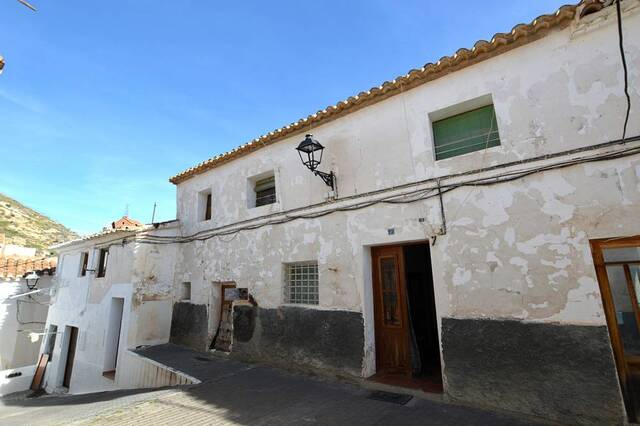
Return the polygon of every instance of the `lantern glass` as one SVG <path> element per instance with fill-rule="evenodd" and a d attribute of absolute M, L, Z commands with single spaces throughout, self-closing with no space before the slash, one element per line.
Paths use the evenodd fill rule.
<path fill-rule="evenodd" d="M 25 277 L 26 284 L 28 289 L 31 290 L 35 289 L 39 278 L 35 271 L 33 271 Z"/>
<path fill-rule="evenodd" d="M 317 140 L 315 140 L 311 134 L 307 134 L 304 140 L 299 144 L 297 148 L 300 158 L 303 164 L 312 171 L 315 171 L 320 164 L 322 160 L 322 156 L 324 148 Z"/>

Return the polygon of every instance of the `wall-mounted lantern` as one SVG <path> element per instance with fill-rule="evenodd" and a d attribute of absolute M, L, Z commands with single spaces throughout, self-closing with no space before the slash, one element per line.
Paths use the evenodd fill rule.
<path fill-rule="evenodd" d="M 325 184 L 331 187 L 332 191 L 335 191 L 335 183 L 336 179 L 335 174 L 331 171 L 328 173 L 318 171 L 317 168 L 321 163 L 324 146 L 320 144 L 317 140 L 313 139 L 313 135 L 307 134 L 304 140 L 300 143 L 296 149 L 298 152 L 302 162 L 305 166 L 317 176 L 321 177 Z"/>
<path fill-rule="evenodd" d="M 33 271 L 24 277 L 27 285 L 28 290 L 34 290 L 36 287 L 39 277 L 35 271 Z"/>

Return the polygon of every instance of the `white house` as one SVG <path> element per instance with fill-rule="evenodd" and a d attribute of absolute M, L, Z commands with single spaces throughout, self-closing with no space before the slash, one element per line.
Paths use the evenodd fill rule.
<path fill-rule="evenodd" d="M 41 352 L 50 357 L 40 386 L 50 392 L 80 393 L 128 388 L 165 386 L 171 384 L 190 382 L 188 378 L 170 372 L 165 368 L 140 357 L 130 350 L 143 346 L 168 342 L 170 329 L 174 264 L 176 247 L 172 245 L 137 244 L 134 237 L 139 233 L 147 233 L 149 237 L 175 236 L 177 223 L 173 222 L 145 226 L 124 216 L 102 232 L 55 246 L 59 256 L 51 307 L 46 322 L 47 339 L 42 344 Z"/>
<path fill-rule="evenodd" d="M 624 140 L 623 127 L 627 110 L 615 4 L 585 0 L 483 41 L 315 113 L 193 167 L 171 178 L 177 189 L 177 221 L 155 227 L 116 228 L 60 246 L 56 290 L 46 326 L 56 341 L 44 341 L 43 352 L 53 354 L 44 379 L 47 390 L 89 391 L 150 385 L 138 373 L 144 364 L 130 349 L 169 341 L 202 350 L 222 349 L 239 358 L 443 393 L 453 400 L 522 412 L 559 421 L 608 423 L 635 418 L 634 383 L 640 344 L 640 313 L 635 292 L 640 291 L 640 123 L 638 119 L 640 63 L 640 0 L 623 0 L 621 9 L 631 108 Z"/>
<path fill-rule="evenodd" d="M 410 72 L 197 165 L 171 178 L 176 187 L 181 238 L 176 238 L 175 291 L 188 293 L 188 301 L 174 304 L 171 339 L 201 350 L 212 347 L 219 328 L 223 285 L 246 289 L 254 302 L 234 306 L 231 355 L 283 366 L 368 378 L 387 383 L 445 393 L 451 399 L 568 421 L 618 422 L 624 415 L 623 393 L 630 419 L 636 415 L 631 395 L 639 338 L 637 298 L 626 290 L 639 286 L 640 208 L 640 85 L 640 1 L 621 1 L 625 53 L 632 106 L 625 140 L 621 140 L 627 107 L 617 28 L 616 7 L 609 2 L 584 1 L 524 24 Z M 325 147 L 320 165 L 295 151 L 317 141 Z M 335 175 L 335 191 L 328 186 L 330 171 Z"/>
<path fill-rule="evenodd" d="M 2 246 L 0 252 L 0 395 L 11 393 L 28 386 L 33 375 L 38 357 L 41 337 L 47 316 L 49 301 L 48 289 L 51 285 L 51 279 L 55 271 L 56 258 L 42 258 L 34 256 L 36 250 L 17 246 Z M 27 281 L 25 277 L 34 272 L 38 278 Z"/>

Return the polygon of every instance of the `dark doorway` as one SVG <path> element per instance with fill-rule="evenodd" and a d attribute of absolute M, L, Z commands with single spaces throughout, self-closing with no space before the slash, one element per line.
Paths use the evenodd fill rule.
<path fill-rule="evenodd" d="M 405 269 L 407 293 L 407 308 L 411 328 L 410 333 L 411 361 L 412 368 L 411 372 L 413 377 L 429 379 L 441 384 L 441 373 L 439 344 L 436 309 L 430 257 L 430 246 L 425 244 L 403 246 L 405 261 Z"/>
<path fill-rule="evenodd" d="M 442 388 L 439 343 L 429 244 L 422 243 L 397 246 L 374 247 L 372 251 L 373 271 L 375 331 L 376 335 L 376 374 L 373 379 L 385 383 L 399 386 L 419 388 L 432 392 L 441 392 Z"/>
<path fill-rule="evenodd" d="M 69 332 L 69 339 L 67 355 L 65 365 L 63 384 L 64 387 L 69 388 L 73 367 L 77 343 L 78 332 L 78 328 L 74 327 L 67 327 L 67 331 Z"/>

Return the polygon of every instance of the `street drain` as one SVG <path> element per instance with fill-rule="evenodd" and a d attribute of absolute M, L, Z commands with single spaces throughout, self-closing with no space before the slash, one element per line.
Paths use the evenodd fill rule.
<path fill-rule="evenodd" d="M 193 358 L 200 361 L 210 362 L 212 360 L 210 359 L 205 357 L 197 356 Z"/>
<path fill-rule="evenodd" d="M 401 405 L 404 405 L 412 399 L 412 396 L 408 395 L 388 392 L 382 391 L 374 391 L 369 394 L 368 399 L 378 400 Z"/>

